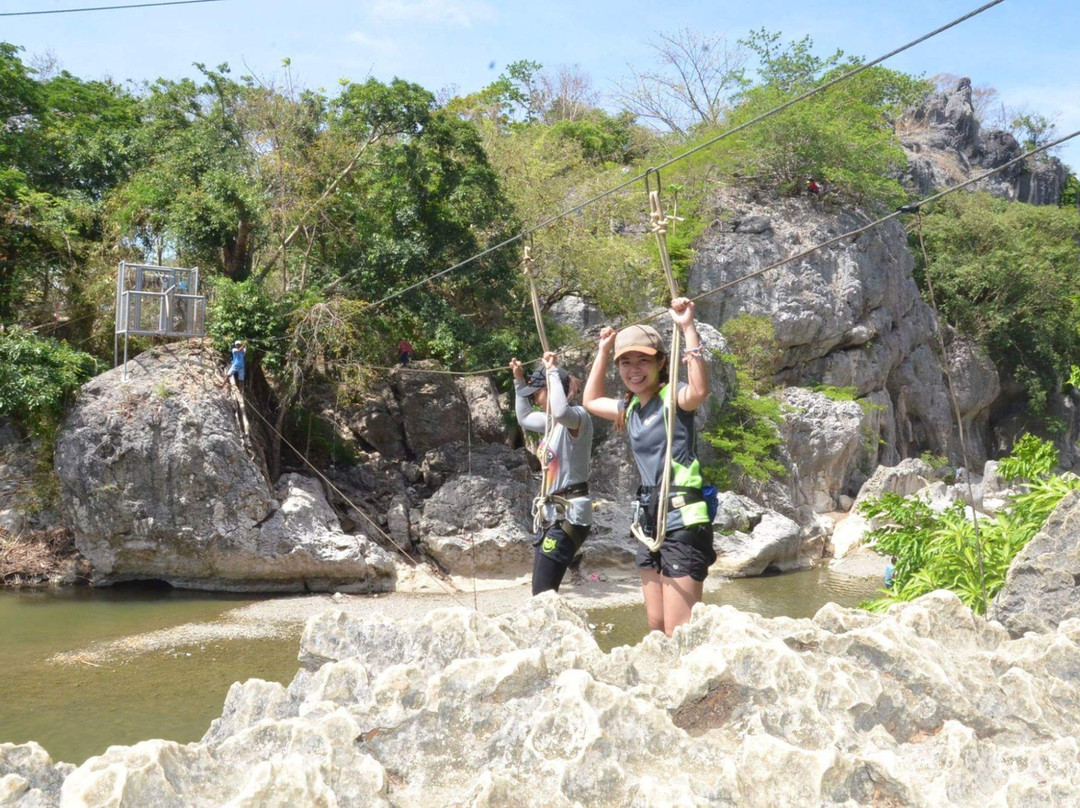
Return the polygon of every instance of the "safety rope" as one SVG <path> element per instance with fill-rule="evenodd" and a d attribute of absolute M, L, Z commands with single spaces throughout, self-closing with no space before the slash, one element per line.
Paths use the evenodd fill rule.
<path fill-rule="evenodd" d="M 916 228 L 925 270 L 924 275 L 926 280 L 931 305 L 936 316 L 935 332 L 941 354 L 942 366 L 956 421 L 968 492 L 980 579 L 983 613 L 986 613 L 988 602 L 985 577 L 983 549 L 971 478 L 971 469 L 964 427 L 957 396 L 949 367 L 948 358 L 941 327 L 941 318 L 936 302 L 932 278 L 931 265 L 925 246 L 921 209 L 917 206 L 914 211 L 916 219 Z"/>
<path fill-rule="evenodd" d="M 665 415 L 666 447 L 663 472 L 656 501 L 657 520 L 654 536 L 650 539 L 636 523 L 632 524 L 631 532 L 653 552 L 658 552 L 665 540 L 673 459 L 674 428 L 676 417 L 677 397 L 682 333 L 678 326 L 673 324 L 668 365 L 667 401 L 661 401 L 661 410 Z M 672 301 L 680 294 L 672 269 L 666 239 L 669 225 L 675 220 L 665 217 L 659 196 L 659 174 L 657 173 L 657 190 L 649 190 L 651 232 L 655 235 L 661 263 Z"/>
<path fill-rule="evenodd" d="M 523 272 L 527 279 L 530 293 L 530 298 L 537 331 L 543 352 L 546 353 L 550 350 L 543 321 L 540 302 L 535 283 L 535 269 L 531 253 L 531 245 L 524 245 Z"/>
<path fill-rule="evenodd" d="M 550 388 L 545 396 L 545 429 L 543 437 L 539 443 L 537 452 L 540 468 L 539 494 L 533 499 L 531 511 L 533 518 L 533 533 L 540 533 L 544 526 L 544 513 L 548 500 L 548 454 L 555 427 L 551 409 Z M 531 253 L 531 245 L 524 245 L 523 271 L 528 281 L 531 305 L 538 336 L 545 356 L 550 351 L 543 322 L 540 301 L 536 288 L 534 275 L 535 269 Z"/>

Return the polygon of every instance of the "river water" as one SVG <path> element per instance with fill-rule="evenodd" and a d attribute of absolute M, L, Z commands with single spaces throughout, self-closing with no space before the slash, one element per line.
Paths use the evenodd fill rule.
<path fill-rule="evenodd" d="M 96 658 L 60 664 L 50 659 L 56 654 L 76 652 L 96 642 L 121 640 L 125 637 L 194 622 L 212 622 L 227 611 L 254 602 L 252 597 L 165 590 L 77 588 L 51 591 L 0 591 L 0 743 L 37 741 L 57 760 L 78 764 L 115 744 L 128 745 L 154 737 L 184 742 L 198 741 L 220 712 L 231 683 L 256 678 L 287 684 L 296 673 L 300 627 L 276 638 L 213 641 L 109 659 Z M 831 573 L 825 566 L 813 570 L 776 576 L 726 581 L 706 594 L 706 602 L 731 605 L 767 616 L 809 617 L 830 600 L 849 607 L 876 595 L 877 581 Z M 600 646 L 606 651 L 618 645 L 637 643 L 646 632 L 644 607 L 640 604 L 588 612 Z"/>

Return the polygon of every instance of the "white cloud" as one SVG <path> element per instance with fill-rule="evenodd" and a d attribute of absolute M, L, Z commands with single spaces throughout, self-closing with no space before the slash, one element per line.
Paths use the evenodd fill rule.
<path fill-rule="evenodd" d="M 483 0 L 375 0 L 368 14 L 369 20 L 377 24 L 400 23 L 415 23 L 452 26 L 469 28 L 475 23 L 490 21 L 496 18 L 495 10 L 491 5 Z"/>
<path fill-rule="evenodd" d="M 399 44 L 393 38 L 373 36 L 363 31 L 353 31 L 346 36 L 347 41 L 360 46 L 368 51 L 372 51 L 378 54 L 387 55 L 396 54 L 399 50 Z"/>

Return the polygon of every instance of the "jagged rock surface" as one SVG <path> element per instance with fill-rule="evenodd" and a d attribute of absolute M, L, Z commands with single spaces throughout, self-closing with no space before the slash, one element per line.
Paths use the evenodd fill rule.
<path fill-rule="evenodd" d="M 989 615 L 999 621 L 1016 637 L 1028 631 L 1044 632 L 1055 629 L 1065 621 L 1080 617 L 1080 492 L 1074 491 L 1064 497 L 1039 533 L 1018 553 L 1007 573 L 1005 583 L 990 606 Z"/>
<path fill-rule="evenodd" d="M 1010 133 L 995 129 L 984 131 L 978 121 L 972 101 L 971 80 L 965 77 L 943 92 L 933 94 L 909 114 L 899 133 L 901 145 L 907 152 L 909 163 L 904 182 L 921 197 L 967 181 L 982 172 L 1004 166 L 1025 152 Z M 1060 201 L 1068 170 L 1056 157 L 1034 161 L 1019 161 L 979 182 L 974 187 L 1006 199 L 1038 205 L 1057 205 Z"/>
<path fill-rule="evenodd" d="M 202 353 L 196 344 L 179 344 L 144 352 L 128 366 L 128 381 L 122 382 L 119 367 L 84 385 L 77 403 L 63 423 L 56 443 L 55 466 L 61 485 L 61 503 L 78 548 L 93 567 L 94 584 L 158 578 L 180 587 L 237 591 L 385 591 L 393 585 L 393 558 L 363 533 L 344 534 L 318 483 L 294 474 L 281 478 L 276 494 L 267 482 L 256 435 L 244 436 L 238 412 L 239 401 L 220 390 L 220 371 L 211 355 Z"/>
<path fill-rule="evenodd" d="M 637 645 L 601 653 L 580 616 L 549 592 L 507 616 L 487 617 L 467 609 L 436 610 L 420 621 L 393 622 L 379 615 L 360 620 L 332 611 L 310 620 L 301 643 L 302 669 L 288 687 L 256 680 L 232 686 L 222 714 L 198 744 L 149 741 L 130 747 L 115 746 L 69 773 L 58 792 L 47 757 L 19 775 L 60 805 L 377 805 L 574 806 L 671 805 L 958 806 L 1076 804 L 1080 797 L 1080 745 L 1074 733 L 1080 717 L 1080 620 L 1068 620 L 1047 634 L 1012 639 L 1000 625 L 975 616 L 950 593 L 937 592 L 878 615 L 827 605 L 813 619 L 765 618 L 729 607 L 697 606 L 692 621 L 669 639 L 655 632 Z M 11 748 L 0 754 L 0 784 L 9 782 Z"/>

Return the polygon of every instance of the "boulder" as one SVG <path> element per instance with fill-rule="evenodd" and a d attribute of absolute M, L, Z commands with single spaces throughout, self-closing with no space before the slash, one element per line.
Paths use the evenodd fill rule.
<path fill-rule="evenodd" d="M 424 461 L 425 478 L 438 483 L 434 494 L 423 503 L 416 531 L 422 548 L 445 572 L 462 575 L 478 574 L 496 577 L 516 577 L 532 570 L 532 518 L 530 514 L 532 499 L 539 493 L 538 480 L 534 480 L 524 452 L 499 445 L 469 446 L 457 443 L 429 452 Z"/>
<path fill-rule="evenodd" d="M 809 505 L 816 514 L 839 510 L 838 498 L 848 492 L 850 479 L 859 466 L 874 467 L 877 453 L 877 433 L 869 428 L 867 413 L 858 402 L 849 400 L 834 400 L 821 393 L 799 388 L 786 388 L 780 397 L 785 407 L 782 431 L 791 459 L 792 472 L 798 494 L 797 503 Z"/>
<path fill-rule="evenodd" d="M 119 367 L 84 384 L 77 402 L 61 426 L 56 442 L 55 467 L 61 485 L 60 503 L 78 549 L 92 566 L 95 586 L 129 580 L 158 579 L 179 587 L 233 591 L 385 591 L 393 585 L 394 559 L 363 533 L 345 535 L 325 498 L 321 484 L 298 475 L 284 476 L 275 492 L 267 482 L 257 431 L 245 435 L 241 408 L 253 405 L 222 391 L 216 358 L 194 342 L 151 349 L 129 363 L 126 382 Z"/>
<path fill-rule="evenodd" d="M 721 531 L 713 538 L 718 560 L 709 570 L 731 577 L 751 577 L 760 575 L 767 570 L 778 572 L 809 568 L 822 553 L 822 545 L 820 541 L 805 542 L 803 529 L 796 522 L 774 511 L 765 510 L 755 516 L 753 526 L 743 530 L 738 529 Z M 724 520 L 731 517 L 731 499 L 725 502 Z"/>
<path fill-rule="evenodd" d="M 880 498 L 884 493 L 892 493 L 902 497 L 911 496 L 928 486 L 933 476 L 933 470 L 927 462 L 917 458 L 908 458 L 894 466 L 879 466 L 860 490 L 847 517 L 837 523 L 830 539 L 831 551 L 834 557 L 840 558 L 862 544 L 866 534 L 880 525 L 879 519 L 871 519 L 862 514 L 859 506 L 867 500 Z"/>
<path fill-rule="evenodd" d="M 411 363 L 409 368 L 394 369 L 392 384 L 397 398 L 408 455 L 413 458 L 423 457 L 427 451 L 461 440 L 470 434 L 471 416 L 468 403 L 462 395 L 455 378 L 451 374 L 422 372 L 436 367 L 429 359 Z"/>
<path fill-rule="evenodd" d="M 1006 575 L 1005 583 L 990 605 L 988 616 L 1003 624 L 1015 638 L 1029 631 L 1042 632 L 1052 631 L 1067 621 L 1080 617 L 1080 543 L 1076 540 L 1080 532 L 1080 491 L 1073 491 L 1064 497 L 1040 531 L 1015 557 Z"/>

